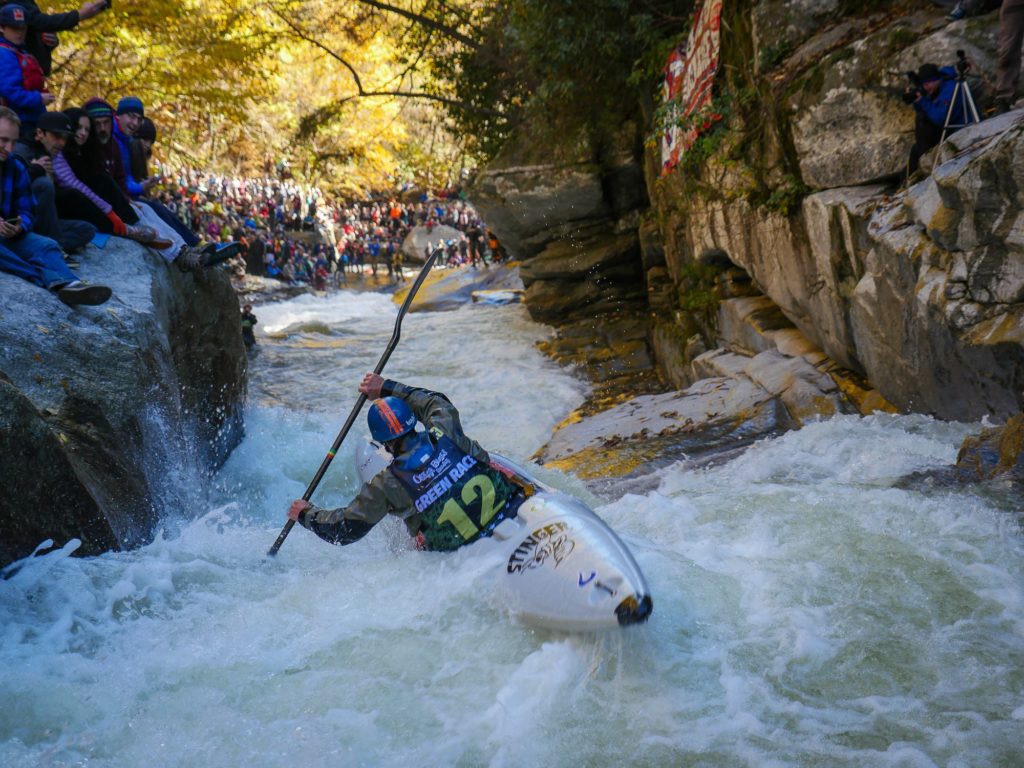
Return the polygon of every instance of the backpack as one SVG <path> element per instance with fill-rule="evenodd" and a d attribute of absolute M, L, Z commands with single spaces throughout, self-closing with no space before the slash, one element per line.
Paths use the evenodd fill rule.
<path fill-rule="evenodd" d="M 20 49 L 4 39 L 0 38 L 0 47 L 10 50 L 17 58 L 22 74 L 22 85 L 25 91 L 45 92 L 45 76 L 42 68 L 36 58 L 27 52 Z M 0 105 L 7 106 L 8 101 L 0 96 Z"/>

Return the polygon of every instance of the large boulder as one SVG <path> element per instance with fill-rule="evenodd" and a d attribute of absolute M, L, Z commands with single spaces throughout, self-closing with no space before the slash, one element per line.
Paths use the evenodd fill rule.
<path fill-rule="evenodd" d="M 914 110 L 902 102 L 901 93 L 909 83 L 903 73 L 916 70 L 924 61 L 953 66 L 958 48 L 965 50 L 980 71 L 994 72 L 996 26 L 989 17 L 949 25 L 938 11 L 925 10 L 909 16 L 852 20 L 816 36 L 795 52 L 786 66 L 802 68 L 788 90 L 793 143 L 804 183 L 815 190 L 864 184 L 900 175 L 904 171 L 914 132 Z"/>
<path fill-rule="evenodd" d="M 862 186 L 828 190 L 808 196 L 795 216 L 754 207 L 748 200 L 693 196 L 680 205 L 666 194 L 659 199 L 671 270 L 677 275 L 685 271 L 687 262 L 711 254 L 740 266 L 803 334 L 840 365 L 866 377 L 894 406 L 950 419 L 973 420 L 986 415 L 1006 417 L 1024 408 L 1024 217 L 1024 165 L 1024 110 L 966 128 L 955 135 L 956 144 L 940 149 L 934 174 L 909 189 L 895 194 L 880 186 Z M 743 348 L 746 330 L 726 314 L 723 328 Z"/>
<path fill-rule="evenodd" d="M 636 477 L 678 460 L 739 448 L 768 435 L 777 434 L 794 426 L 780 401 L 750 379 L 718 377 L 703 379 L 684 391 L 639 396 L 594 415 L 570 420 L 556 431 L 551 440 L 534 459 L 589 480 Z"/>
<path fill-rule="evenodd" d="M 598 232 L 586 239 L 559 240 L 551 244 L 539 255 L 523 263 L 519 270 L 526 289 L 526 303 L 531 316 L 539 322 L 562 322 L 580 317 L 640 308 L 646 303 L 646 297 L 640 255 L 640 245 L 635 229 L 618 234 L 610 229 Z"/>
<path fill-rule="evenodd" d="M 404 239 L 401 246 L 402 253 L 408 261 L 422 264 L 426 259 L 426 247 L 436 248 L 440 241 L 458 241 L 463 238 L 463 233 L 459 230 L 446 225 L 440 225 L 429 227 L 422 225 L 417 225 L 411 229 Z"/>
<path fill-rule="evenodd" d="M 162 513 L 191 508 L 204 475 L 222 463 L 241 438 L 246 360 L 241 339 L 238 302 L 226 272 L 210 269 L 199 275 L 183 274 L 139 245 L 113 237 L 103 250 L 90 246 L 82 256 L 81 277 L 113 287 L 114 297 L 103 306 L 70 308 L 42 289 L 13 276 L 0 272 L 0 288 L 6 300 L 0 315 L 0 370 L 7 378 L 0 388 L 0 420 L 4 437 L 2 471 L 6 479 L 0 495 L 0 523 L 7 533 L 0 548 L 0 563 L 31 553 L 44 537 L 62 543 L 73 536 L 82 540 L 81 554 L 134 546 L 149 539 Z M 31 509 L 31 526 L 20 519 Z"/>
<path fill-rule="evenodd" d="M 637 126 L 626 123 L 598 149 L 589 137 L 563 137 L 559 146 L 534 140 L 528 123 L 506 142 L 498 156 L 477 176 L 468 192 L 473 205 L 515 259 L 529 259 L 554 241 L 579 237 L 590 227 L 616 220 L 647 205 L 648 199 L 640 157 Z"/>

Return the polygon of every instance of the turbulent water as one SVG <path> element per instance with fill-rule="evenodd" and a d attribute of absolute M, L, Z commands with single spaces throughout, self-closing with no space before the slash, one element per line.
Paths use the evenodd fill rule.
<path fill-rule="evenodd" d="M 354 402 L 358 377 L 374 365 L 392 331 L 395 307 L 381 295 L 344 293 L 326 300 L 306 297 L 259 309 L 261 351 L 253 362 L 246 439 L 207 491 L 204 507 L 167 520 L 164 535 L 140 551 L 70 559 L 71 546 L 33 559 L 0 584 L 0 765 L 179 766 L 1021 766 L 1024 758 L 1024 537 L 1014 504 L 959 489 L 922 492 L 893 487 L 905 473 L 949 464 L 969 427 L 915 417 L 837 418 L 758 445 L 728 464 L 694 471 L 679 466 L 659 472 L 657 490 L 598 500 L 569 476 L 545 478 L 588 499 L 631 546 L 651 585 L 655 609 L 647 626 L 600 635 L 569 635 L 518 626 L 506 615 L 471 548 L 451 555 L 407 551 L 399 526 L 384 524 L 350 548 L 331 547 L 297 527 L 274 561 L 265 558 L 290 500 L 300 496 Z M 516 307 L 471 307 L 450 313 L 409 315 L 387 374 L 446 392 L 461 409 L 467 431 L 489 448 L 525 460 L 586 393 L 581 383 L 543 358 L 532 345 L 545 332 Z M 362 419 L 314 497 L 322 504 L 344 503 L 357 487 L 350 460 Z"/>

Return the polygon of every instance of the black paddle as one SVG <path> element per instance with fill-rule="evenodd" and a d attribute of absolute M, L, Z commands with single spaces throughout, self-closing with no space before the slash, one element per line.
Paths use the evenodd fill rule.
<path fill-rule="evenodd" d="M 388 361 L 400 338 L 401 323 L 415 295 L 426 277 L 438 255 L 442 253 L 443 248 L 437 248 L 427 258 L 420 272 L 413 283 L 398 313 L 392 336 L 383 354 L 379 360 L 373 372 L 379 375 Z M 305 492 L 302 499 L 308 502 L 321 480 L 367 399 L 365 394 L 360 393 L 359 397 L 332 446 Z M 295 524 L 295 520 L 289 519 L 267 554 L 271 557 L 275 556 Z"/>

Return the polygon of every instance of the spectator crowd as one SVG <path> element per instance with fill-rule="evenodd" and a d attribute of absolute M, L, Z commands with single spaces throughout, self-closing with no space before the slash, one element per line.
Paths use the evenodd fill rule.
<path fill-rule="evenodd" d="M 292 285 L 308 284 L 319 291 L 346 283 L 351 277 L 387 275 L 394 282 L 405 280 L 403 243 L 414 226 L 424 227 L 428 238 L 437 233 L 426 249 L 444 248 L 442 265 L 453 267 L 465 265 L 482 266 L 507 258 L 504 250 L 467 202 L 448 192 L 432 197 L 423 192 L 417 201 L 402 201 L 392 197 L 332 202 L 319 188 L 276 178 L 241 179 L 187 170 L 164 176 L 166 188 L 160 196 L 161 204 L 210 242 L 238 243 L 239 255 L 229 263 L 236 276 L 252 275 L 270 278 Z M 442 238 L 439 226 L 449 227 Z"/>
<path fill-rule="evenodd" d="M 424 199 L 412 204 L 383 199 L 330 205 L 320 190 L 281 179 L 233 179 L 186 171 L 173 176 L 153 171 L 152 151 L 158 133 L 140 98 L 126 95 L 115 103 L 97 95 L 78 107 L 52 111 L 55 98 L 47 86 L 52 50 L 59 42 L 56 33 L 68 31 L 109 8 L 109 0 L 89 0 L 78 11 L 44 14 L 33 0 L 0 5 L 0 269 L 49 290 L 67 305 L 101 305 L 113 295 L 110 287 L 81 281 L 73 270 L 79 266 L 76 258 L 90 242 L 101 246 L 109 236 L 129 238 L 145 245 L 186 274 L 229 261 L 237 275 L 248 271 L 291 283 L 306 282 L 321 290 L 353 273 L 386 271 L 396 281 L 403 279 L 401 242 L 412 226 L 420 223 L 430 229 L 442 223 L 458 228 L 458 236 L 445 243 L 447 264 L 482 263 L 486 251 L 483 227 L 465 201 Z M 492 259 L 501 257 L 497 242 L 490 237 Z"/>

